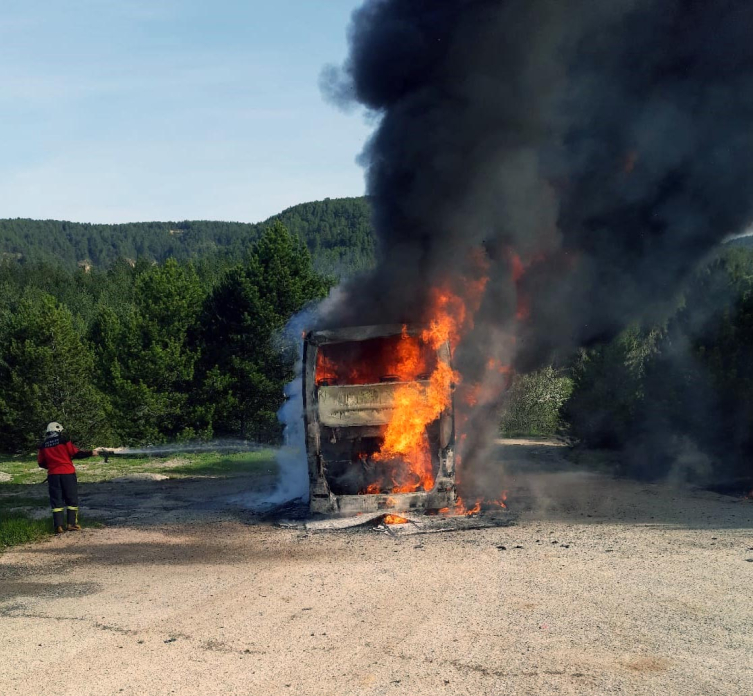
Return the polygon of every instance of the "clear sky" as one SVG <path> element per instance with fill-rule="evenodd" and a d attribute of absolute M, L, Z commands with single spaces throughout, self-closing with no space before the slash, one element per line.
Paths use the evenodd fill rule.
<path fill-rule="evenodd" d="M 298 202 L 363 194 L 363 173 L 355 160 L 371 130 L 361 113 L 344 114 L 323 100 L 317 83 L 324 64 L 341 62 L 346 53 L 346 28 L 356 0 L 1 0 L 0 27 L 0 217 L 48 218 L 95 222 L 201 219 L 258 221 Z"/>

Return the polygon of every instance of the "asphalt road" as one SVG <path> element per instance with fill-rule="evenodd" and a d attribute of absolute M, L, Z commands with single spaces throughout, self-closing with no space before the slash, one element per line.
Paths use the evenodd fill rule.
<path fill-rule="evenodd" d="M 612 479 L 604 475 L 571 471 L 553 447 L 524 443 L 508 444 L 499 455 L 512 464 L 503 477 L 516 526 L 438 534 L 390 535 L 373 531 L 321 533 L 195 515 L 187 522 L 111 526 L 13 550 L 0 556 L 0 693 L 31 695 L 292 694 L 436 695 L 441 694 L 753 694 L 753 500 Z"/>

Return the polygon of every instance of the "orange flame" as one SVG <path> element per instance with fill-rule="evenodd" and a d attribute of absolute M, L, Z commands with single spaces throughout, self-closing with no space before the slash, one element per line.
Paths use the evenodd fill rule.
<path fill-rule="evenodd" d="M 514 252 L 510 251 L 510 262 L 513 281 L 517 283 L 521 280 L 525 272 L 525 267 L 522 260 L 520 256 Z"/>
<path fill-rule="evenodd" d="M 393 412 L 384 434 L 384 440 L 379 452 L 372 456 L 375 461 L 401 460 L 405 466 L 392 466 L 392 493 L 403 493 L 432 490 L 435 482 L 430 445 L 426 428 L 438 419 L 451 406 L 453 385 L 460 381 L 460 375 L 454 371 L 446 360 L 438 360 L 426 383 L 415 381 L 417 372 L 422 364 L 420 351 L 415 342 L 408 339 L 407 329 L 403 327 L 402 338 L 395 350 L 396 361 L 390 370 L 402 383 L 393 396 Z M 453 347 L 473 322 L 465 301 L 446 288 L 433 290 L 433 307 L 427 329 L 422 332 L 421 339 L 436 352 L 446 343 Z M 487 281 L 484 277 L 471 288 L 475 306 L 479 303 Z"/>
<path fill-rule="evenodd" d="M 517 291 L 517 299 L 516 318 L 518 322 L 523 322 L 530 318 L 531 312 L 531 301 L 530 296 L 525 292 L 521 282 L 531 263 L 541 260 L 543 257 L 537 256 L 531 259 L 526 263 L 518 254 L 511 250 L 508 254 L 512 277 L 514 283 Z"/>
<path fill-rule="evenodd" d="M 409 522 L 409 520 L 403 517 L 396 515 L 391 514 L 383 516 L 383 520 L 384 524 L 389 525 L 398 525 L 405 524 Z"/>
<path fill-rule="evenodd" d="M 458 496 L 454 509 L 454 514 L 459 515 L 472 516 L 479 513 L 481 509 L 481 499 L 477 499 L 472 507 L 468 508 L 465 504 L 462 498 Z"/>
<path fill-rule="evenodd" d="M 481 501 L 477 500 L 474 505 L 471 509 L 466 511 L 466 516 L 471 516 L 479 513 L 481 509 Z"/>
<path fill-rule="evenodd" d="M 401 340 L 397 343 L 396 352 L 397 361 L 394 366 L 394 372 L 400 381 L 404 382 L 415 380 L 425 367 L 420 344 L 417 340 L 411 338 L 408 334 L 407 326 L 402 326 Z"/>
<path fill-rule="evenodd" d="M 462 398 L 464 403 L 470 407 L 474 407 L 478 405 L 479 399 L 479 394 L 480 394 L 482 385 L 477 383 L 468 386 L 464 391 Z"/>
<path fill-rule="evenodd" d="M 507 499 L 507 491 L 503 491 L 499 499 L 491 502 L 491 504 L 501 508 L 506 509 L 507 507 L 506 503 Z"/>
<path fill-rule="evenodd" d="M 427 328 L 418 336 L 410 336 L 405 326 L 401 335 L 380 339 L 379 349 L 367 355 L 363 343 L 322 347 L 317 354 L 317 385 L 344 384 L 368 384 L 384 381 L 398 382 L 392 396 L 392 415 L 384 430 L 379 452 L 362 455 L 375 462 L 381 462 L 380 480 L 365 487 L 363 494 L 408 493 L 433 490 L 435 484 L 434 465 L 427 429 L 452 407 L 453 393 L 458 386 L 457 401 L 471 407 L 490 401 L 493 396 L 485 382 L 461 385 L 461 376 L 453 370 L 441 348 L 448 344 L 450 355 L 474 326 L 474 318 L 482 303 L 489 280 L 488 272 L 490 261 L 480 248 L 467 262 L 471 277 L 460 275 L 454 282 L 432 288 L 429 293 L 430 307 L 423 320 Z M 518 285 L 526 271 L 526 263 L 511 251 L 509 261 L 514 282 Z M 496 360 L 489 360 L 488 370 L 502 376 L 501 382 L 512 377 L 511 367 Z M 482 508 L 480 499 L 468 510 L 459 499 L 454 513 L 474 515 Z M 528 310 L 519 290 L 518 319 L 525 319 Z M 456 451 L 455 464 L 460 468 L 461 454 Z M 461 444 L 466 434 L 461 432 L 459 438 Z"/>
<path fill-rule="evenodd" d="M 503 491 L 498 500 L 490 500 L 481 498 L 477 498 L 472 506 L 468 507 L 464 502 L 462 497 L 458 496 L 456 503 L 452 511 L 454 515 L 471 517 L 480 513 L 483 505 L 485 507 L 498 507 L 506 510 L 507 491 Z M 439 510 L 439 514 L 449 514 L 450 508 L 443 508 Z"/>
<path fill-rule="evenodd" d="M 430 447 L 426 431 L 427 426 L 436 421 L 451 404 L 451 385 L 459 377 L 446 362 L 440 361 L 431 376 L 427 386 L 418 382 L 407 382 L 399 387 L 394 396 L 393 404 L 394 408 L 393 414 L 384 434 L 384 441 L 379 453 L 374 455 L 374 459 L 378 461 L 400 458 L 407 463 L 407 469 L 399 468 L 393 476 L 394 493 L 407 493 L 419 490 L 430 491 L 434 485 L 434 477 Z"/>
<path fill-rule="evenodd" d="M 423 332 L 423 339 L 435 348 L 439 348 L 444 342 L 449 342 L 452 350 L 456 348 L 464 334 L 473 328 L 473 319 L 480 306 L 489 278 L 485 276 L 475 280 L 464 279 L 464 298 L 453 292 L 448 288 L 433 288 L 431 293 L 432 299 L 432 308 L 429 319 L 429 328 Z"/>
<path fill-rule="evenodd" d="M 517 301 L 516 320 L 523 322 L 530 318 L 531 311 L 530 304 L 530 300 L 526 294 L 519 293 Z"/>
<path fill-rule="evenodd" d="M 438 510 L 437 513 L 441 515 L 466 516 L 469 517 L 479 514 L 483 508 L 487 509 L 492 507 L 496 507 L 506 509 L 507 491 L 503 491 L 498 500 L 492 500 L 481 498 L 476 498 L 472 506 L 468 507 L 459 495 L 453 508 L 445 507 Z"/>
<path fill-rule="evenodd" d="M 316 379 L 317 385 L 331 381 L 335 379 L 337 374 L 337 366 L 335 362 L 326 357 L 323 351 L 319 350 L 317 354 Z"/>

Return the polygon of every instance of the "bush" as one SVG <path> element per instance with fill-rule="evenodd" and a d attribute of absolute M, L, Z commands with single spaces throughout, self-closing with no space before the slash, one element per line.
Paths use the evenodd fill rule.
<path fill-rule="evenodd" d="M 550 366 L 539 371 L 524 375 L 516 375 L 509 393 L 507 405 L 503 414 L 501 429 L 504 436 L 553 436 L 561 429 L 561 410 L 572 391 L 572 380 Z"/>
<path fill-rule="evenodd" d="M 646 331 L 637 326 L 631 326 L 609 343 L 581 350 L 572 367 L 573 386 L 571 395 L 563 410 L 563 418 L 567 423 L 570 436 L 587 446 L 598 448 L 620 448 L 634 435 L 636 425 L 644 409 L 645 393 L 645 374 L 647 366 L 656 354 L 660 333 L 658 329 Z"/>

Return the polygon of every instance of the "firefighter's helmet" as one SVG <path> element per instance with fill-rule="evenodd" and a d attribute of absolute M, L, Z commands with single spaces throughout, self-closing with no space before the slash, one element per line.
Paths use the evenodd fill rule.
<path fill-rule="evenodd" d="M 47 425 L 46 433 L 59 433 L 63 431 L 63 426 L 56 422 L 52 422 Z"/>

